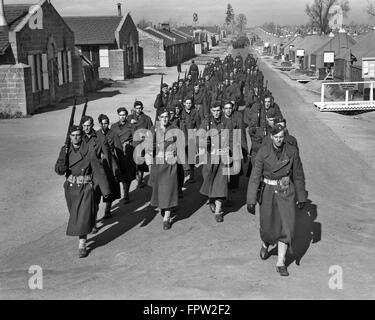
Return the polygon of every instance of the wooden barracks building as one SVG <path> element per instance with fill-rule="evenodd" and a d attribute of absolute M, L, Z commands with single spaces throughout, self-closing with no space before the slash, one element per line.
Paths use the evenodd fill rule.
<path fill-rule="evenodd" d="M 73 31 L 75 35 L 75 44 L 86 58 L 90 60 L 99 67 L 99 77 L 114 80 L 123 80 L 133 77 L 138 74 L 143 74 L 143 50 L 139 45 L 139 37 L 137 29 L 129 13 L 123 16 L 121 12 L 121 4 L 118 4 L 118 16 L 90 16 L 64 17 L 65 21 Z"/>

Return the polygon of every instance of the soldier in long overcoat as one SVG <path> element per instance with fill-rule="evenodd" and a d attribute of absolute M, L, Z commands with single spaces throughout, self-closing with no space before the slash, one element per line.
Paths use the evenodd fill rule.
<path fill-rule="evenodd" d="M 82 141 L 82 126 L 71 126 L 70 131 L 71 147 L 67 150 L 65 146 L 61 148 L 55 167 L 55 172 L 59 175 L 65 175 L 66 179 L 64 186 L 66 203 L 70 214 L 66 234 L 69 236 L 79 236 L 79 257 L 82 258 L 88 255 L 86 245 L 87 236 L 92 230 L 96 223 L 97 208 L 94 198 L 94 183 L 99 186 L 102 193 L 105 199 L 110 195 L 110 191 L 105 172 L 101 163 L 94 150 L 86 143 Z"/>
<path fill-rule="evenodd" d="M 235 151 L 237 151 L 235 160 L 231 166 L 233 169 L 233 173 L 230 174 L 228 185 L 229 191 L 228 189 L 227 203 L 226 201 L 227 206 L 232 206 L 231 194 L 235 192 L 239 187 L 239 179 L 243 172 L 242 163 L 241 159 L 248 156 L 248 150 L 246 138 L 245 127 L 242 116 L 241 112 L 237 111 L 234 111 L 234 107 L 232 101 L 225 101 L 223 108 L 223 122 L 225 126 L 229 131 L 230 156 L 233 157 Z M 234 135 L 234 130 L 238 130 L 237 135 Z M 234 150 L 235 145 L 239 149 Z M 241 141 L 238 141 L 240 137 Z"/>
<path fill-rule="evenodd" d="M 133 127 L 134 136 L 137 135 L 133 141 L 133 145 L 135 149 L 142 141 L 140 138 L 144 137 L 146 131 L 151 129 L 153 125 L 151 118 L 143 112 L 143 103 L 140 101 L 134 101 L 134 112 L 127 117 Z M 148 166 L 144 163 L 142 164 L 137 164 L 137 181 L 138 179 L 137 188 L 144 188 L 144 183 L 143 178 L 145 172 L 149 172 Z M 142 152 L 141 156 L 144 157 L 145 153 Z"/>
<path fill-rule="evenodd" d="M 101 161 L 107 177 L 110 186 L 111 192 L 110 197 L 102 200 L 106 203 L 104 219 L 111 218 L 111 207 L 113 201 L 121 198 L 120 182 L 122 174 L 120 168 L 120 161 L 122 161 L 123 155 L 122 147 L 121 142 L 118 136 L 114 131 L 109 128 L 109 120 L 108 116 L 102 114 L 98 117 L 98 121 L 102 129 L 97 130 L 96 134 L 99 144 L 102 145 L 103 150 L 105 145 L 108 145 L 110 151 L 108 154 L 102 153 L 100 155 Z"/>
<path fill-rule="evenodd" d="M 178 205 L 178 190 L 177 167 L 177 162 L 171 163 L 170 159 L 175 156 L 177 148 L 175 144 L 175 138 L 167 136 L 169 130 L 178 129 L 178 128 L 170 124 L 170 117 L 169 110 L 165 108 L 158 110 L 158 121 L 155 126 L 151 129 L 152 135 L 151 139 L 152 143 L 146 151 L 147 155 L 153 157 L 153 162 L 151 165 L 150 176 L 148 184 L 152 189 L 152 194 L 150 202 L 150 206 L 158 207 L 164 215 L 163 228 L 165 230 L 171 229 L 172 221 L 170 217 L 172 209 Z"/>
<path fill-rule="evenodd" d="M 111 129 L 119 136 L 122 147 L 123 153 L 123 157 L 121 162 L 120 160 L 120 167 L 122 174 L 122 179 L 124 194 L 124 203 L 129 203 L 130 201 L 129 191 L 131 183 L 136 177 L 136 164 L 133 158 L 133 153 L 134 149 L 133 144 L 133 139 L 134 129 L 132 124 L 128 119 L 128 112 L 125 107 L 121 107 L 117 109 L 117 111 L 119 117 L 119 121 L 111 125 Z"/>
<path fill-rule="evenodd" d="M 228 195 L 228 187 L 229 175 L 225 173 L 228 171 L 226 164 L 223 159 L 225 157 L 229 157 L 229 141 L 222 142 L 221 135 L 226 126 L 222 118 L 222 108 L 220 101 L 211 106 L 211 115 L 203 121 L 200 128 L 211 134 L 208 138 L 204 136 L 208 140 L 207 145 L 207 149 L 198 153 L 207 153 L 207 163 L 203 165 L 202 171 L 203 181 L 200 191 L 200 193 L 208 197 L 211 211 L 215 213 L 215 218 L 218 223 L 223 222 L 223 217 L 224 213 L 223 208 L 223 203 Z"/>
<path fill-rule="evenodd" d="M 104 137 L 99 138 L 96 131 L 93 129 L 94 123 L 94 119 L 90 116 L 86 115 L 81 118 L 81 124 L 83 129 L 82 140 L 91 148 L 93 148 L 98 158 L 102 161 L 105 159 L 110 159 L 110 148 L 107 139 Z M 99 206 L 102 196 L 102 194 L 98 184 L 94 183 L 94 190 L 95 188 L 94 195 L 95 203 L 97 207 L 97 211 L 98 213 Z M 92 230 L 93 235 L 98 232 L 98 228 L 96 226 Z M 109 175 L 110 171 L 108 171 L 107 179 L 109 183 L 112 177 Z"/>
<path fill-rule="evenodd" d="M 252 171 L 248 186 L 247 197 L 247 203 L 249 212 L 255 215 L 255 207 L 257 200 L 260 202 L 260 234 L 262 241 L 262 246 L 260 254 L 261 258 L 266 260 L 269 256 L 268 246 L 277 244 L 278 248 L 278 252 L 277 271 L 283 276 L 289 275 L 285 263 L 285 257 L 288 247 L 292 250 L 294 231 L 296 198 L 299 208 L 303 207 L 306 201 L 305 179 L 301 167 L 301 162 L 297 148 L 290 144 L 284 142 L 284 127 L 278 123 L 272 130 L 271 134 L 272 144 L 264 144 L 257 153 L 254 167 Z M 262 185 L 259 193 L 259 187 L 262 182 Z"/>

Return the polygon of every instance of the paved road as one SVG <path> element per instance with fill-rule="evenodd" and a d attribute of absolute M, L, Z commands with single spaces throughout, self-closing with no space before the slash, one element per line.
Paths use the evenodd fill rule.
<path fill-rule="evenodd" d="M 56 158 L 64 122 L 68 117 L 69 109 L 43 114 L 32 118 L 5 122 L 6 129 L 0 125 L 0 132 L 4 138 L 0 144 L 1 162 L 8 159 L 9 167 L 2 175 L 2 189 L 8 181 L 10 189 L 16 193 L 1 193 L 7 209 L 2 216 L 1 237 L 7 245 L 0 253 L 0 298 L 71 299 L 103 298 L 118 299 L 324 299 L 375 298 L 373 268 L 374 262 L 373 248 L 375 223 L 373 214 L 375 206 L 373 195 L 374 168 L 369 161 L 373 156 L 342 139 L 349 134 L 330 124 L 335 115 L 322 115 L 312 107 L 312 97 L 305 93 L 297 91 L 294 85 L 260 61 L 260 66 L 287 120 L 290 132 L 298 137 L 311 203 L 306 209 L 298 213 L 296 234 L 297 260 L 290 261 L 290 278 L 281 278 L 275 271 L 276 256 L 265 262 L 258 257 L 260 245 L 258 216 L 250 216 L 245 208 L 246 179 L 241 180 L 241 188 L 235 198 L 235 206 L 230 209 L 223 224 L 217 224 L 197 190 L 201 181 L 187 189 L 178 211 L 179 219 L 169 231 L 162 231 L 162 218 L 147 205 L 151 190 L 133 191 L 130 205 L 116 204 L 114 217 L 103 225 L 99 234 L 90 238 L 91 253 L 87 259 L 77 259 L 77 239 L 65 236 L 66 211 L 62 190 L 62 181 L 51 172 L 40 168 L 42 163 L 51 168 Z M 142 90 L 151 93 L 144 98 L 152 100 L 152 90 L 157 92 L 159 76 L 154 75 L 128 83 L 127 92 L 101 99 L 91 112 L 99 114 L 99 103 L 115 106 L 121 101 L 134 101 L 134 92 L 142 98 Z M 43 290 L 31 291 L 28 286 L 28 269 L 32 264 L 43 267 Z M 331 266 L 340 266 L 343 272 L 343 289 L 334 291 L 329 288 Z M 21 169 L 31 169 L 26 173 L 27 187 L 23 186 L 22 175 L 15 173 Z M 358 125 L 353 133 L 367 137 L 367 132 Z M 25 126 L 29 126 L 30 134 L 26 139 L 23 131 Z M 172 80 L 172 70 L 168 68 L 167 72 L 167 81 Z M 9 150 L 7 141 L 19 144 Z M 43 181 L 37 177 L 39 170 L 43 172 Z M 22 150 L 26 150 L 27 161 L 22 158 Z M 31 151 L 31 146 L 41 150 L 43 152 Z M 53 122 L 57 131 L 51 130 Z M 33 229 L 40 231 L 37 237 Z"/>

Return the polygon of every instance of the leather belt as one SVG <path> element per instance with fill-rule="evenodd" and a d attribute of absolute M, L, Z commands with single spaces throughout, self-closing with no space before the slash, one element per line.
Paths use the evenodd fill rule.
<path fill-rule="evenodd" d="M 90 175 L 80 176 L 76 176 L 70 175 L 67 179 L 68 182 L 78 184 L 78 185 L 90 183 L 92 182 L 92 176 Z"/>

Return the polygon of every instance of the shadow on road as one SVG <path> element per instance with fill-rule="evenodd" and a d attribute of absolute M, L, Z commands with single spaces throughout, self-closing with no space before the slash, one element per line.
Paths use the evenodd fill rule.
<path fill-rule="evenodd" d="M 98 230 L 107 229 L 97 234 L 89 239 L 89 243 L 90 251 L 94 251 L 98 247 L 104 246 L 126 233 L 138 225 L 145 227 L 160 213 L 147 204 L 150 198 L 151 200 L 152 188 L 148 187 L 141 189 L 136 189 L 130 193 L 131 202 L 125 205 L 121 199 L 112 209 L 112 218 L 103 221 L 103 225 Z M 196 181 L 194 184 L 185 183 L 186 190 L 184 192 L 184 197 L 179 200 L 179 205 L 173 214 L 174 218 L 173 224 L 189 218 L 203 206 L 206 201 L 205 197 L 199 193 L 200 186 L 202 182 L 201 170 L 197 170 Z M 162 230 L 162 220 L 160 216 L 160 227 Z M 145 183 L 147 186 L 148 175 L 145 179 Z"/>
<path fill-rule="evenodd" d="M 123 235 L 136 226 L 140 224 L 141 227 L 147 226 L 155 217 L 158 213 L 153 208 L 148 205 L 148 199 L 150 199 L 152 190 L 149 186 L 142 189 L 136 189 L 130 193 L 131 202 L 125 205 L 122 199 L 112 208 L 112 218 L 103 221 L 103 225 L 98 230 L 105 229 L 107 230 L 97 234 L 89 239 L 90 245 L 90 251 L 92 251 L 111 242 L 119 237 Z M 148 177 L 145 177 L 145 184 L 147 182 Z"/>
<path fill-rule="evenodd" d="M 317 209 L 317 205 L 313 204 L 309 199 L 308 202 L 302 210 L 296 209 L 295 233 L 294 240 L 292 244 L 293 250 L 293 255 L 287 255 L 286 262 L 287 267 L 295 261 L 297 265 L 300 265 L 301 260 L 307 252 L 311 244 L 318 243 L 321 239 L 321 223 L 315 221 L 318 216 Z"/>
<path fill-rule="evenodd" d="M 295 223 L 294 238 L 292 244 L 293 253 L 287 252 L 285 264 L 287 267 L 294 262 L 299 266 L 302 259 L 307 252 L 311 244 L 317 243 L 321 241 L 321 223 L 317 222 L 316 221 L 318 215 L 317 212 L 317 205 L 313 204 L 309 199 L 304 208 L 300 210 L 301 209 L 296 208 L 296 218 Z M 278 247 L 277 246 L 270 250 L 270 255 L 278 255 Z"/>
<path fill-rule="evenodd" d="M 40 114 L 53 111 L 63 110 L 73 106 L 74 102 L 74 98 L 73 97 L 64 100 L 57 104 L 44 107 L 36 111 L 34 114 Z M 87 95 L 88 101 L 88 106 L 90 106 L 90 102 L 93 101 L 105 98 L 110 98 L 121 93 L 120 92 L 119 90 L 114 90 L 112 91 L 106 91 L 90 93 Z M 86 97 L 77 97 L 77 105 L 84 104 L 85 102 Z"/>
<path fill-rule="evenodd" d="M 207 198 L 201 194 L 199 191 L 203 181 L 201 170 L 202 167 L 200 167 L 195 170 L 196 175 L 195 176 L 195 183 L 191 184 L 185 182 L 184 186 L 186 189 L 183 193 L 183 198 L 179 200 L 179 206 L 176 211 L 176 215 L 174 220 L 174 224 L 180 221 L 188 219 L 203 206 L 206 202 Z M 207 208 L 207 212 L 210 212 L 208 206 Z"/>

